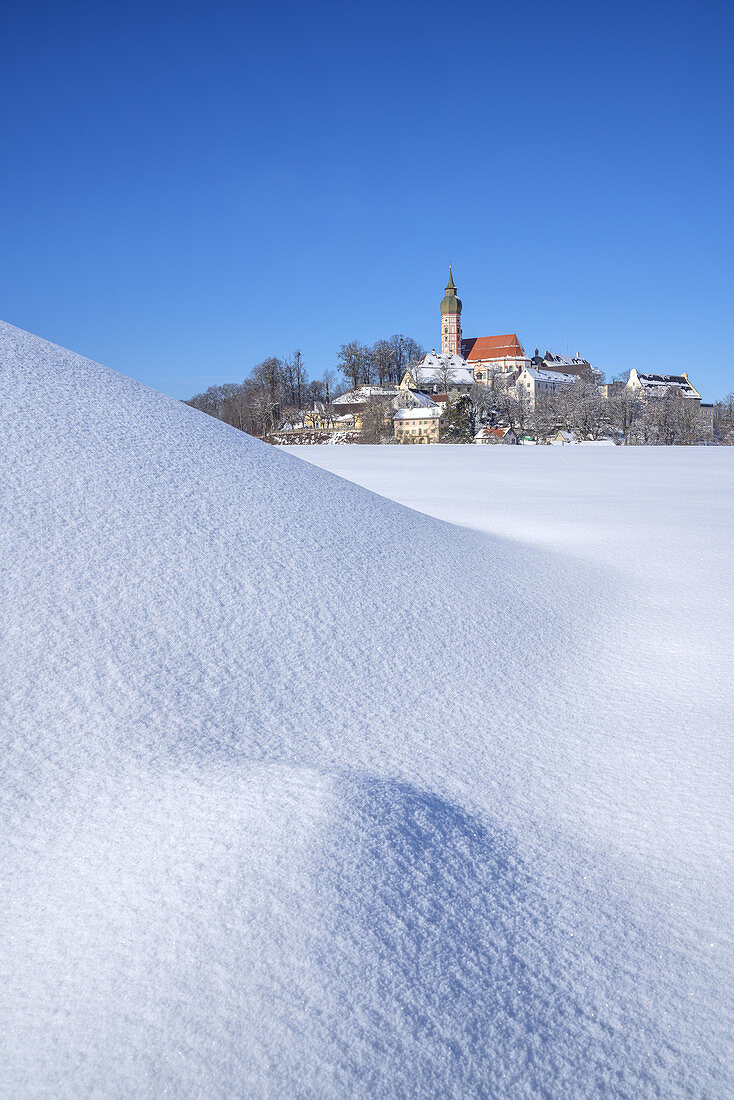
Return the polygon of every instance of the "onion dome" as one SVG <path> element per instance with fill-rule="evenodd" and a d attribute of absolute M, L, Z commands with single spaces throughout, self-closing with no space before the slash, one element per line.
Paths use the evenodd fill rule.
<path fill-rule="evenodd" d="M 449 281 L 445 289 L 445 295 L 441 303 L 440 309 L 441 315 L 452 314 L 461 314 L 462 306 L 461 300 L 457 297 L 456 288 L 453 279 L 452 272 L 450 267 Z"/>

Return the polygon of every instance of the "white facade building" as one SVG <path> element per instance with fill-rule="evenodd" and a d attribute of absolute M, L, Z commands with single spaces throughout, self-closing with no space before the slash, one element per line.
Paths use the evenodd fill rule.
<path fill-rule="evenodd" d="M 517 379 L 515 386 L 517 397 L 524 396 L 528 398 L 531 408 L 534 408 L 538 396 L 558 392 L 575 384 L 578 380 L 578 375 L 538 369 L 534 367 L 526 367 L 521 372 Z"/>

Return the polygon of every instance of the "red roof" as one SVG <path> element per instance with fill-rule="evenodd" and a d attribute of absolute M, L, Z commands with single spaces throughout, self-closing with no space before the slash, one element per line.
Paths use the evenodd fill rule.
<path fill-rule="evenodd" d="M 511 334 L 467 339 L 462 340 L 462 355 L 469 362 L 473 361 L 491 359 L 525 357 L 525 353 L 516 335 Z"/>

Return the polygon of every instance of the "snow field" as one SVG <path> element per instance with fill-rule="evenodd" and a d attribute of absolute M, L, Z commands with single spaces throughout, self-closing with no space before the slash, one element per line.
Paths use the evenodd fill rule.
<path fill-rule="evenodd" d="M 0 326 L 3 452 L 3 730 L 0 848 L 5 901 L 0 916 L 0 1086 L 8 1096 L 435 1096 L 726 1095 L 730 957 L 725 940 L 730 641 L 723 629 L 730 604 L 731 471 L 706 482 L 698 466 L 650 469 L 629 467 L 641 491 L 626 502 L 593 449 L 575 473 L 565 457 L 521 482 L 509 466 L 477 468 L 476 448 L 301 448 L 297 457 L 274 450 L 147 388 L 9 326 Z M 367 484 L 382 497 L 300 460 L 305 456 Z M 721 567 L 715 600 L 706 578 Z"/>

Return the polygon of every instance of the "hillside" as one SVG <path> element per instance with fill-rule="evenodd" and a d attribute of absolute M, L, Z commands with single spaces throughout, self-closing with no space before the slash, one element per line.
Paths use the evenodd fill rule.
<path fill-rule="evenodd" d="M 660 654 L 658 634 L 643 657 L 644 691 L 625 645 L 638 642 L 622 578 L 596 557 L 441 522 L 300 461 L 107 369 L 6 325 L 1 325 L 3 638 L 3 745 L 0 830 L 4 899 L 0 912 L 0 1084 L 7 1096 L 403 1096 L 724 1095 L 727 1090 L 726 869 L 727 682 L 689 713 L 667 706 L 665 668 L 683 658 L 678 637 Z"/>

